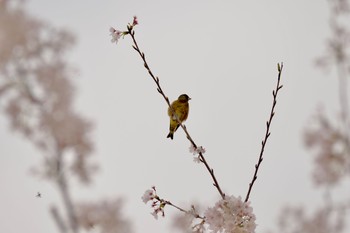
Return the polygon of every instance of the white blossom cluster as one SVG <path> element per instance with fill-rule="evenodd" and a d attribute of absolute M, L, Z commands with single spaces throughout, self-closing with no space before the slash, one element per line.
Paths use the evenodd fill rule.
<path fill-rule="evenodd" d="M 199 163 L 201 162 L 200 154 L 204 154 L 206 152 L 205 148 L 204 148 L 201 146 L 196 147 L 196 149 L 191 143 L 191 146 L 189 148 L 190 153 L 193 153 L 193 155 L 197 155 L 198 156 L 193 158 L 194 162 Z"/>
<path fill-rule="evenodd" d="M 156 190 L 155 186 L 152 186 L 152 189 L 147 189 L 142 197 L 143 202 L 146 204 L 150 201 L 152 202 L 152 206 L 153 212 L 151 213 L 154 218 L 157 219 L 159 214 L 163 217 L 165 216 L 164 208 L 166 204 L 166 201 L 162 199 L 161 200 L 157 194 L 156 195 Z"/>
<path fill-rule="evenodd" d="M 243 202 L 241 197 L 228 196 L 224 199 L 220 200 L 212 207 L 207 209 L 205 213 L 205 221 L 208 225 L 209 230 L 210 230 L 214 233 L 220 232 L 231 233 L 251 233 L 255 232 L 256 225 L 255 222 L 256 218 L 251 207 L 249 202 Z"/>

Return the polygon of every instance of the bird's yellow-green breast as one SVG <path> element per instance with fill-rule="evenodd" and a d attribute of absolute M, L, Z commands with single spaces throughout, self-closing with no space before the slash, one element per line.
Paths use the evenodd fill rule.
<path fill-rule="evenodd" d="M 178 97 L 178 99 L 174 101 L 168 109 L 168 114 L 170 118 L 170 122 L 169 133 L 167 137 L 173 139 L 174 132 L 176 131 L 179 126 L 179 124 L 176 118 L 176 116 L 181 123 L 187 119 L 189 111 L 189 105 L 188 101 L 191 99 L 187 94 L 183 94 Z"/>

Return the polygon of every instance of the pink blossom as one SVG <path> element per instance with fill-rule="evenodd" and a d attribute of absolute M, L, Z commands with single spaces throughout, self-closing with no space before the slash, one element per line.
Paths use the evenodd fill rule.
<path fill-rule="evenodd" d="M 199 156 L 195 157 L 194 156 L 193 161 L 196 163 L 200 163 L 201 162 L 201 158 L 200 160 Z"/>
<path fill-rule="evenodd" d="M 132 26 L 134 26 L 138 25 L 138 20 L 136 15 L 135 17 L 134 15 L 133 20 Z"/>
<path fill-rule="evenodd" d="M 123 34 L 123 32 L 115 29 L 112 26 L 109 31 L 111 32 L 110 34 L 112 37 L 111 41 L 112 43 L 116 43 L 117 44 L 119 39 L 120 39 Z"/>
<path fill-rule="evenodd" d="M 155 211 L 150 214 L 153 216 L 157 221 L 158 219 L 158 215 L 156 211 Z"/>
<path fill-rule="evenodd" d="M 201 146 L 200 146 L 196 148 L 191 144 L 191 146 L 189 148 L 190 153 L 193 153 L 193 155 L 204 154 L 206 152 L 205 148 L 204 148 Z"/>
<path fill-rule="evenodd" d="M 151 201 L 154 197 L 154 190 L 150 189 L 148 189 L 148 191 L 147 189 L 142 197 L 142 199 L 145 204 L 149 201 Z"/>

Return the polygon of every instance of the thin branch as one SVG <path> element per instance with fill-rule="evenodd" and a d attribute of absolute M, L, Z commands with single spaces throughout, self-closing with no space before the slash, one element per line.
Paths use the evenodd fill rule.
<path fill-rule="evenodd" d="M 163 97 L 170 109 L 174 112 L 169 101 L 169 98 L 166 96 L 161 87 L 159 78 L 154 75 L 149 66 L 146 60 L 145 55 L 140 49 L 136 40 L 135 35 L 135 31 L 133 30 L 133 26 L 130 25 L 126 28 L 128 28 L 128 35 L 129 33 L 134 43 L 133 47 L 138 53 L 142 59 L 144 63 L 144 66 L 156 84 L 157 86 L 157 90 Z M 219 184 L 214 174 L 214 170 L 210 167 L 202 153 L 200 151 L 199 156 L 201 161 L 205 166 L 210 174 L 212 178 L 214 183 L 213 184 L 216 188 L 220 194 L 223 199 L 225 198 L 225 195 L 221 189 Z M 195 149 L 197 149 L 197 145 L 196 144 L 190 135 L 185 126 L 181 123 L 176 114 L 174 114 L 175 117 L 181 127 L 184 131 L 186 135 L 187 138 Z"/>
<path fill-rule="evenodd" d="M 266 123 L 266 130 L 264 138 L 262 142 L 262 144 L 260 153 L 258 161 L 255 165 L 255 171 L 251 181 L 249 185 L 249 187 L 245 200 L 246 203 L 249 199 L 252 188 L 257 178 L 257 174 L 260 166 L 263 160 L 263 155 L 267 141 L 271 133 L 270 130 L 271 123 L 275 113 L 274 111 L 277 101 L 277 96 L 279 91 L 283 86 L 284 85 L 280 85 L 280 80 L 282 72 L 283 67 L 283 63 L 280 64 L 282 65 L 278 64 L 278 77 L 277 84 L 275 89 L 272 93 L 273 97 L 273 101 L 272 106 L 270 113 L 269 119 Z"/>
<path fill-rule="evenodd" d="M 196 218 L 198 218 L 204 220 L 205 218 L 196 213 L 195 214 L 190 211 L 188 211 L 171 203 L 172 202 L 165 200 L 161 200 L 165 202 L 164 203 L 173 207 L 186 214 L 190 214 L 194 216 Z M 194 208 L 193 206 L 192 210 Z"/>
<path fill-rule="evenodd" d="M 51 214 L 60 232 L 61 233 L 66 233 L 68 232 L 67 227 L 64 222 L 64 221 L 59 213 L 58 209 L 56 208 L 58 207 L 52 206 L 50 209 Z"/>
<path fill-rule="evenodd" d="M 61 165 L 62 161 L 62 153 L 60 149 L 57 149 L 56 152 L 55 159 L 56 157 L 57 167 L 57 177 L 56 182 L 58 189 L 60 192 L 63 202 L 64 206 L 65 206 L 68 218 L 69 225 L 72 233 L 77 233 L 78 231 L 78 227 L 75 210 L 74 206 L 69 190 L 66 177 L 64 172 L 61 171 L 62 167 Z"/>

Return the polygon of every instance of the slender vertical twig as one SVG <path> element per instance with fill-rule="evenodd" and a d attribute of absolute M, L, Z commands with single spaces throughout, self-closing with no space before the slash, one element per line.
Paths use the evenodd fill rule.
<path fill-rule="evenodd" d="M 58 207 L 52 206 L 50 209 L 51 214 L 60 232 L 61 233 L 66 233 L 68 232 L 67 227 L 64 222 L 64 221 L 61 216 L 57 208 Z"/>
<path fill-rule="evenodd" d="M 133 30 L 133 26 L 129 25 L 128 26 L 128 35 L 129 33 L 134 43 L 133 47 L 138 53 L 141 57 L 144 63 L 144 66 L 156 84 L 157 86 L 157 91 L 162 95 L 166 102 L 169 107 L 173 110 L 169 101 L 169 98 L 166 96 L 161 87 L 159 78 L 154 75 L 149 66 L 145 57 L 145 55 L 140 49 L 136 40 L 135 35 L 135 31 Z M 201 162 L 203 163 L 210 174 L 212 178 L 214 183 L 213 184 L 216 188 L 223 199 L 225 198 L 225 195 L 220 186 L 214 174 L 214 170 L 210 167 L 205 158 L 202 152 L 199 152 L 199 157 Z M 176 114 L 174 114 L 179 124 L 184 131 L 185 133 L 187 138 L 195 149 L 197 149 L 197 146 L 187 130 L 187 128 L 180 121 L 177 117 Z"/>
<path fill-rule="evenodd" d="M 59 176 L 57 184 L 58 184 L 58 188 L 62 196 L 63 202 L 66 208 L 67 213 L 68 217 L 69 224 L 72 231 L 72 233 L 76 233 L 78 232 L 78 228 L 76 218 L 73 202 L 72 201 L 70 195 L 68 191 L 66 179 L 64 176 Z"/>
<path fill-rule="evenodd" d="M 278 75 L 277 84 L 275 89 L 272 93 L 273 97 L 273 102 L 272 107 L 270 113 L 269 119 L 266 123 L 266 129 L 264 138 L 262 142 L 260 153 L 258 161 L 255 165 L 255 171 L 252 178 L 251 182 L 250 182 L 248 191 L 246 195 L 245 201 L 246 203 L 249 199 L 252 188 L 257 178 L 257 174 L 260 166 L 263 160 L 263 155 L 267 141 L 271 133 L 270 130 L 271 123 L 275 113 L 274 111 L 277 101 L 277 95 L 279 91 L 283 86 L 284 85 L 280 85 L 280 80 L 282 72 L 283 67 L 283 63 L 280 64 L 282 65 L 278 64 Z"/>
<path fill-rule="evenodd" d="M 57 149 L 56 148 L 56 153 L 55 157 L 57 164 L 56 169 L 57 167 L 56 176 L 56 183 L 59 191 L 60 191 L 63 202 L 64 205 L 67 213 L 68 221 L 70 228 L 72 233 L 77 233 L 78 231 L 78 227 L 75 210 L 73 202 L 70 195 L 67 180 L 65 173 L 60 169 L 64 169 L 62 167 L 62 154 L 61 150 Z"/>

